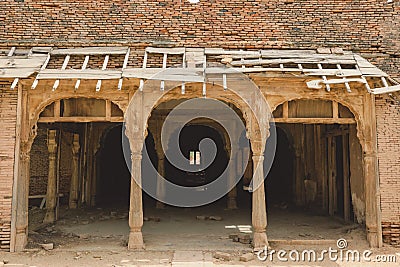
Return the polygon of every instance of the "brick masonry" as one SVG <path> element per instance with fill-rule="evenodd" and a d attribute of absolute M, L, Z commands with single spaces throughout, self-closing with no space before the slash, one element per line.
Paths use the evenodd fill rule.
<path fill-rule="evenodd" d="M 359 53 L 370 60 L 393 77 L 400 78 L 400 0 L 394 0 L 392 4 L 384 0 L 353 1 L 321 0 L 251 0 L 247 1 L 231 0 L 200 0 L 200 4 L 191 4 L 185 0 L 177 1 L 171 0 L 155 1 L 151 0 L 125 1 L 96 1 L 82 0 L 77 2 L 57 0 L 8 0 L 2 2 L 0 13 L 0 47 L 30 47 L 36 45 L 64 47 L 106 45 L 128 45 L 137 50 L 130 59 L 129 66 L 141 66 L 141 54 L 145 46 L 219 47 L 235 49 L 297 48 L 339 47 Z M 400 184 L 399 173 L 400 159 L 399 155 L 400 141 L 400 105 L 386 96 L 378 98 L 376 102 L 378 128 L 379 164 L 382 198 L 381 196 L 382 216 L 384 224 L 384 239 L 389 242 L 398 236 L 397 226 L 400 222 Z M 7 89 L 1 89 L 0 110 L 1 122 L 6 125 L 2 131 L 0 153 L 1 158 L 0 181 L 1 198 L 0 207 L 0 227 L 6 232 L 0 232 L 1 238 L 8 235 L 10 199 L 2 197 L 9 197 L 11 193 L 13 142 L 12 130 L 15 122 L 15 93 Z"/>
<path fill-rule="evenodd" d="M 17 92 L 16 91 L 9 90 L 10 83 L 0 81 L 0 123 L 1 127 L 0 142 L 0 250 L 8 250 L 10 245 L 11 214 L 12 189 L 13 183 L 14 162 L 15 134 L 17 99 Z"/>

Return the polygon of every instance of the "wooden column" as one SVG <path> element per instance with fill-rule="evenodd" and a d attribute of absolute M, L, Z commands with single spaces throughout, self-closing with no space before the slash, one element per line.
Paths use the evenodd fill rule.
<path fill-rule="evenodd" d="M 18 183 L 17 204 L 16 206 L 17 210 L 16 214 L 15 233 L 15 242 L 14 251 L 18 252 L 23 251 L 27 243 L 28 231 L 28 205 L 29 183 L 30 154 L 28 149 L 28 145 L 25 143 L 21 143 L 21 150 L 18 169 L 19 167 Z"/>
<path fill-rule="evenodd" d="M 158 170 L 157 179 L 157 187 L 156 189 L 157 199 L 164 199 L 165 195 L 165 180 L 164 182 L 165 176 L 165 156 L 161 147 L 161 151 L 159 152 L 158 148 L 157 151 L 158 159 L 157 172 Z M 158 200 L 156 204 L 156 209 L 161 209 L 165 208 L 165 204 L 161 201 Z"/>
<path fill-rule="evenodd" d="M 79 138 L 79 134 L 74 134 L 73 136 L 72 153 L 72 173 L 70 185 L 69 202 L 69 209 L 73 209 L 77 208 L 78 198 L 79 175 L 79 153 L 80 147 Z"/>
<path fill-rule="evenodd" d="M 228 166 L 230 166 L 230 167 L 228 171 L 228 188 L 233 188 L 229 191 L 228 195 L 227 204 L 227 208 L 228 210 L 232 210 L 237 209 L 237 189 L 235 183 L 237 173 L 236 172 L 237 167 L 236 164 L 236 158 L 238 158 L 231 155 L 231 151 L 228 151 L 229 157 L 229 162 Z M 239 151 L 239 148 L 234 148 L 236 149 L 232 149 L 232 151 Z"/>
<path fill-rule="evenodd" d="M 263 168 L 264 156 L 261 154 L 254 154 L 252 158 L 253 160 L 253 181 L 252 188 L 253 192 L 252 199 L 252 221 L 254 234 L 253 241 L 254 249 L 257 250 L 264 248 L 264 246 L 268 246 L 268 242 L 266 232 L 267 222 L 266 205 L 265 198 L 264 177 Z"/>
<path fill-rule="evenodd" d="M 302 206 L 305 204 L 304 181 L 305 172 L 304 151 L 304 125 L 295 125 L 294 129 L 294 133 L 293 137 L 294 137 L 295 167 L 295 200 L 296 206 Z"/>
<path fill-rule="evenodd" d="M 43 223 L 51 223 L 55 222 L 56 218 L 55 210 L 56 206 L 56 198 L 57 200 L 56 191 L 56 187 L 57 165 L 57 149 L 56 134 L 56 130 L 48 130 L 48 138 L 47 143 L 49 155 L 49 161 L 48 180 L 47 184 L 46 203 L 46 212 L 45 217 Z"/>
<path fill-rule="evenodd" d="M 163 123 L 165 118 L 162 116 L 160 116 L 155 119 L 155 124 L 149 123 L 149 127 L 155 135 L 155 147 L 158 159 L 157 170 L 158 173 L 157 176 L 156 194 L 157 198 L 163 200 L 165 197 L 166 192 L 165 183 L 164 178 L 165 180 L 165 155 L 164 150 L 168 150 L 168 144 L 164 144 L 165 147 L 162 146 L 161 138 L 161 134 Z M 163 201 L 157 200 L 156 205 L 156 209 L 164 209 L 165 205 Z M 170 136 L 172 130 L 168 129 L 165 129 L 167 136 Z"/>
<path fill-rule="evenodd" d="M 31 130 L 32 128 L 28 126 L 28 118 L 26 110 L 28 106 L 27 95 L 27 91 L 23 89 L 23 86 L 19 82 L 18 89 L 17 120 L 16 123 L 16 135 L 15 158 L 12 207 L 11 229 L 10 252 L 18 252 L 23 250 L 27 244 L 28 226 L 28 205 L 29 183 L 30 150 L 33 139 L 36 132 L 30 137 Z"/>
<path fill-rule="evenodd" d="M 365 127 L 364 160 L 365 189 L 366 211 L 366 222 L 367 238 L 371 247 L 382 247 L 382 235 L 381 220 L 379 180 L 378 170 L 377 145 L 376 123 L 375 104 L 375 96 L 371 94 L 366 94 L 364 98 L 364 117 L 367 123 Z"/>
<path fill-rule="evenodd" d="M 130 231 L 128 245 L 128 249 L 143 249 L 144 245 L 142 232 L 143 220 L 142 192 L 141 183 L 141 164 L 142 156 L 141 152 L 133 152 L 131 158 L 132 158 L 131 179 L 130 201 L 129 216 L 129 223 Z M 130 140 L 131 143 L 134 140 Z"/>
<path fill-rule="evenodd" d="M 344 207 L 344 220 L 349 222 L 351 213 L 350 208 L 350 180 L 349 182 L 350 177 L 349 156 L 349 136 L 347 133 L 342 135 L 342 143 L 343 149 L 342 147 L 343 155 L 343 179 Z"/>

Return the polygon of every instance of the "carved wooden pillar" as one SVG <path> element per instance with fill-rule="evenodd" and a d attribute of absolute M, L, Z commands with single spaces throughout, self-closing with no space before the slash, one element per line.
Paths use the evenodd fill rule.
<path fill-rule="evenodd" d="M 17 204 L 17 211 L 15 229 L 15 244 L 14 251 L 18 252 L 24 249 L 27 243 L 28 229 L 28 205 L 29 183 L 30 157 L 30 154 L 27 143 L 21 143 L 21 147 L 19 163 L 19 173 L 17 189 L 18 190 L 17 197 L 18 195 Z"/>
<path fill-rule="evenodd" d="M 47 184 L 46 203 L 46 213 L 43 223 L 53 223 L 56 218 L 55 214 L 56 200 L 57 199 L 56 192 L 56 187 L 57 165 L 57 149 L 56 134 L 56 130 L 48 130 L 48 138 L 47 142 L 49 155 L 49 161 L 48 180 Z"/>
<path fill-rule="evenodd" d="M 366 214 L 366 222 L 367 238 L 371 247 L 382 247 L 382 234 L 381 221 L 380 198 L 380 190 L 378 169 L 377 146 L 376 124 L 375 103 L 375 96 L 371 94 L 366 94 L 364 98 L 364 118 L 366 118 L 364 152 L 364 164 L 365 186 Z"/>
<path fill-rule="evenodd" d="M 232 210 L 237 209 L 237 189 L 235 184 L 236 180 L 236 174 L 237 176 L 236 169 L 237 171 L 236 161 L 237 157 L 233 156 L 230 150 L 228 150 L 229 160 L 229 164 L 227 165 L 231 167 L 229 168 L 228 173 L 228 188 L 233 188 L 229 191 L 228 195 L 227 204 L 227 208 L 228 210 Z M 239 149 L 236 147 L 231 149 L 233 150 L 231 151 L 236 151 L 237 154 Z"/>
<path fill-rule="evenodd" d="M 296 206 L 301 206 L 305 204 L 304 185 L 304 167 L 305 169 L 304 162 L 304 129 L 303 125 L 299 125 L 299 126 L 294 128 L 294 136 L 293 134 L 294 139 L 295 165 L 294 171 L 295 177 L 295 202 Z"/>
<path fill-rule="evenodd" d="M 19 82 L 18 89 L 17 122 L 16 127 L 15 165 L 14 176 L 12 207 L 10 251 L 15 252 L 23 251 L 27 243 L 28 229 L 28 199 L 29 191 L 30 169 L 30 152 L 31 146 L 36 135 L 36 126 L 32 128 L 29 124 L 28 115 L 28 98 L 27 91 Z"/>
<path fill-rule="evenodd" d="M 165 156 L 162 150 L 160 153 L 158 149 L 157 148 L 158 161 L 157 172 L 158 170 L 157 179 L 157 187 L 156 189 L 157 199 L 163 199 L 165 196 L 165 180 L 164 182 L 165 176 Z M 156 204 L 156 208 L 161 209 L 165 208 L 165 206 L 163 202 L 158 200 Z"/>
<path fill-rule="evenodd" d="M 253 192 L 252 199 L 252 221 L 254 233 L 253 242 L 254 247 L 256 250 L 264 248 L 268 243 L 266 232 L 267 222 L 266 205 L 265 198 L 264 179 L 263 166 L 264 158 L 263 154 L 253 154 L 253 179 L 252 188 Z"/>
<path fill-rule="evenodd" d="M 142 156 L 141 152 L 133 151 L 131 157 L 132 161 L 131 176 L 130 206 L 129 213 L 129 223 L 130 231 L 128 245 L 128 249 L 143 249 L 144 245 L 142 232 L 143 220 L 142 192 L 141 183 L 141 166 Z M 131 139 L 130 142 L 134 142 Z M 140 140 L 137 141 L 140 142 Z"/>
<path fill-rule="evenodd" d="M 72 153 L 72 173 L 70 185 L 69 202 L 69 209 L 73 209 L 77 208 L 78 199 L 79 167 L 79 153 L 80 147 L 79 138 L 79 134 L 74 134 L 73 136 Z"/>

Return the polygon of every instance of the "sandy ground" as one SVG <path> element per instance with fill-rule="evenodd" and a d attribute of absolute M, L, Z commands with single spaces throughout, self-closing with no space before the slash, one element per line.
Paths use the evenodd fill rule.
<path fill-rule="evenodd" d="M 150 220 L 144 222 L 143 231 L 146 250 L 134 252 L 126 249 L 128 231 L 127 208 L 109 208 L 85 210 L 81 209 L 76 210 L 60 209 L 60 218 L 55 225 L 45 226 L 39 224 L 44 215 L 43 210 L 33 209 L 30 214 L 30 227 L 29 244 L 26 252 L 20 253 L 0 253 L 0 266 L 2 261 L 8 266 L 136 266 L 145 265 L 168 266 L 192 266 L 233 265 L 274 266 L 269 262 L 262 262 L 256 259 L 245 263 L 239 261 L 239 256 L 253 251 L 250 245 L 234 242 L 229 238 L 229 234 L 251 231 L 251 214 L 249 210 L 238 210 L 228 211 L 223 208 L 209 207 L 186 209 L 169 207 L 163 210 L 158 210 L 151 208 L 145 209 L 145 217 Z M 268 236 L 273 249 L 313 249 L 320 250 L 331 246 L 336 248 L 336 239 L 345 238 L 348 242 L 349 248 L 363 250 L 368 248 L 363 229 L 357 225 L 344 223 L 340 220 L 301 211 L 273 209 L 269 212 Z M 317 263 L 306 263 L 292 262 L 290 265 L 305 266 L 355 266 L 326 261 Z M 213 255 L 218 251 L 229 253 L 232 258 L 228 261 L 215 259 Z M 394 254 L 400 251 L 389 246 L 373 252 L 377 254 Z M 223 220 L 198 220 L 195 216 L 220 216 Z M 41 248 L 41 243 L 54 243 L 54 250 L 47 251 Z M 361 265 L 364 266 L 400 266 L 400 255 L 396 264 Z M 289 265 L 275 260 L 274 265 Z M 324 240 L 322 244 L 317 245 L 316 240 Z"/>

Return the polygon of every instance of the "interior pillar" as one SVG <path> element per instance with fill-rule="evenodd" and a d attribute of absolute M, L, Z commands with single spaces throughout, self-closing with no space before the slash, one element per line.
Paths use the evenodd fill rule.
<path fill-rule="evenodd" d="M 264 156 L 261 154 L 254 154 L 252 158 L 253 160 L 253 177 L 252 188 L 253 192 L 252 199 L 252 221 L 254 233 L 253 241 L 253 245 L 255 250 L 263 249 L 265 245 L 268 246 L 268 242 L 266 232 L 267 223 L 266 206 L 265 200 L 264 177 L 263 168 Z"/>
<path fill-rule="evenodd" d="M 77 208 L 78 198 L 79 170 L 79 152 L 80 148 L 79 139 L 79 134 L 73 134 L 72 155 L 72 172 L 70 185 L 69 202 L 69 209 L 73 209 Z"/>
<path fill-rule="evenodd" d="M 141 184 L 141 164 L 142 156 L 141 152 L 132 152 L 131 184 L 130 197 L 129 219 L 130 235 L 129 233 L 128 249 L 143 249 L 144 247 L 143 237 L 142 233 L 143 219 L 142 191 Z M 130 142 L 134 142 L 131 139 Z"/>
<path fill-rule="evenodd" d="M 55 212 L 57 195 L 56 197 L 56 187 L 57 165 L 57 159 L 56 157 L 57 153 L 56 130 L 48 130 L 48 138 L 47 143 L 49 155 L 49 161 L 48 180 L 47 184 L 46 203 L 46 213 L 44 218 L 43 223 L 51 223 L 55 222 L 56 216 Z"/>
<path fill-rule="evenodd" d="M 237 151 L 240 149 L 236 148 L 232 148 L 232 150 L 228 150 L 229 161 L 228 166 L 232 166 L 228 169 L 228 188 L 233 188 L 229 191 L 228 195 L 227 204 L 227 209 L 229 210 L 233 210 L 238 208 L 237 205 L 237 189 L 235 183 L 237 173 L 236 172 L 237 167 L 236 164 L 237 156 L 236 158 L 233 154 L 232 156 L 232 151 Z"/>
<path fill-rule="evenodd" d="M 163 199 L 165 196 L 165 180 L 164 182 L 165 176 L 165 156 L 161 147 L 161 149 L 160 153 L 158 149 L 157 148 L 158 160 L 157 172 L 158 170 L 157 179 L 157 187 L 156 189 L 157 199 Z M 161 209 L 165 208 L 165 204 L 161 201 L 157 200 L 156 207 L 157 209 Z"/>
<path fill-rule="evenodd" d="M 33 140 L 36 135 L 35 127 L 30 127 L 28 121 L 28 115 L 26 111 L 28 106 L 28 99 L 27 90 L 24 90 L 20 82 L 18 88 L 17 120 L 16 131 L 15 161 L 12 208 L 11 229 L 10 252 L 18 252 L 23 251 L 27 243 L 28 231 L 28 205 L 30 169 L 30 151 Z"/>

